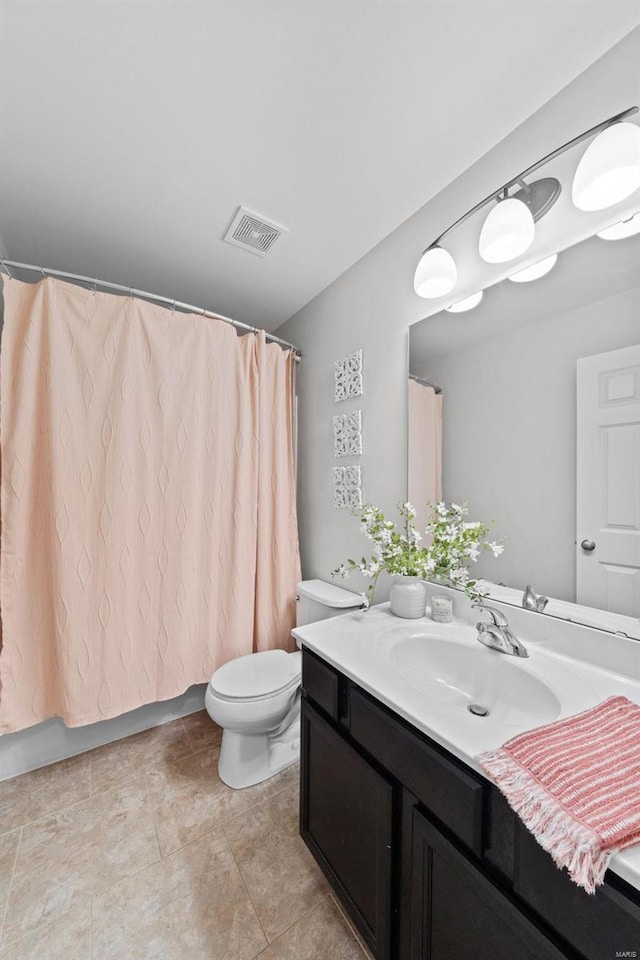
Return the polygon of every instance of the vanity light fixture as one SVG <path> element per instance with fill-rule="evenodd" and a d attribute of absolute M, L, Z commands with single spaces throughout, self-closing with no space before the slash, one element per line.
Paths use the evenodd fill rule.
<path fill-rule="evenodd" d="M 535 223 L 551 209 L 561 192 L 561 185 L 555 177 L 546 177 L 530 182 L 530 176 L 550 162 L 584 141 L 592 141 L 582 157 L 574 178 L 572 193 L 574 203 L 582 209 L 591 210 L 602 209 L 630 195 L 640 184 L 640 127 L 626 121 L 640 111 L 636 105 L 603 121 L 555 149 L 523 171 L 499 189 L 494 191 L 461 216 L 433 241 L 422 254 L 414 273 L 414 289 L 417 295 L 426 299 L 437 299 L 445 296 L 453 290 L 457 281 L 457 268 L 453 257 L 441 244 L 448 234 L 484 208 L 494 204 L 482 227 L 479 242 L 479 254 L 487 263 L 506 263 L 522 254 L 530 247 L 535 235 Z"/>
<path fill-rule="evenodd" d="M 597 236 L 606 240 L 615 240 L 622 239 L 633 236 L 640 233 L 640 212 L 629 218 L 621 221 L 597 233 Z"/>
<path fill-rule="evenodd" d="M 457 270 L 455 262 L 452 256 L 448 251 L 436 244 L 427 249 L 423 254 L 416 269 L 414 277 L 414 289 L 419 296 L 426 299 L 435 299 L 446 295 L 453 289 L 457 280 Z"/>
<path fill-rule="evenodd" d="M 482 258 L 489 263 L 504 263 L 517 258 L 531 246 L 535 235 L 534 219 L 530 209 L 523 201 L 514 197 L 505 197 L 491 210 L 482 227 L 479 242 L 479 251 Z"/>
<path fill-rule="evenodd" d="M 481 290 L 465 298 L 460 300 L 446 308 L 447 311 L 453 313 L 461 313 L 471 310 L 479 304 L 483 297 L 483 291 Z"/>
<path fill-rule="evenodd" d="M 572 201 L 577 208 L 584 211 L 598 211 L 613 205 L 625 199 L 640 187 L 640 127 L 635 124 L 627 122 L 616 122 L 604 128 L 588 146 L 579 163 L 573 180 Z"/>
<path fill-rule="evenodd" d="M 558 258 L 558 254 L 554 254 L 508 277 L 508 280 L 519 283 L 532 281 L 544 276 L 552 270 L 556 263 Z"/>

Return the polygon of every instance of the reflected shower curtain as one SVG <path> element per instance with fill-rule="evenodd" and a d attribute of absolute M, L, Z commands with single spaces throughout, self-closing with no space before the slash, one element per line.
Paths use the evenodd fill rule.
<path fill-rule="evenodd" d="M 426 506 L 428 502 L 436 502 L 442 500 L 442 394 L 436 394 L 434 388 L 410 379 L 408 385 L 408 499 L 417 509 L 416 525 L 420 531 L 424 531 L 426 523 L 431 519 L 431 513 Z"/>
<path fill-rule="evenodd" d="M 56 715 L 71 727 L 109 718 L 141 705 L 176 696 L 193 683 L 207 681 L 216 668 L 235 656 L 277 647 L 291 649 L 290 630 L 295 620 L 295 587 L 300 575 L 295 502 L 292 423 L 292 355 L 265 341 L 264 334 L 238 337 L 231 324 L 172 311 L 144 301 L 92 291 L 49 278 L 33 285 L 3 277 L 5 309 L 0 378 L 1 515 L 0 594 L 3 646 L 0 655 L 0 732 L 15 731 Z"/>

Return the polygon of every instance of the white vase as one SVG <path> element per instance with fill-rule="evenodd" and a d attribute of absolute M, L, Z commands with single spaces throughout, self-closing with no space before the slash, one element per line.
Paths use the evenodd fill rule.
<path fill-rule="evenodd" d="M 399 617 L 411 619 L 421 618 L 425 615 L 426 603 L 426 587 L 419 577 L 397 576 L 390 590 L 390 608 L 392 613 Z"/>

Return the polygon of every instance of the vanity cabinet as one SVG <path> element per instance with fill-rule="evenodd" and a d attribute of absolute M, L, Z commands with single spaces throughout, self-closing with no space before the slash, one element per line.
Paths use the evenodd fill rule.
<path fill-rule="evenodd" d="M 301 834 L 377 960 L 604 960 L 640 956 L 640 894 L 614 875 L 591 898 L 561 873 L 522 825 L 495 786 L 390 710 L 311 651 L 304 648 L 301 771 Z"/>

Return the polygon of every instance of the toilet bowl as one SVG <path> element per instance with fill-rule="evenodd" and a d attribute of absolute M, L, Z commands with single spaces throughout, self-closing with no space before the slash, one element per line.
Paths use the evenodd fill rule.
<path fill-rule="evenodd" d="M 205 707 L 213 721 L 223 728 L 218 771 L 221 780 L 234 789 L 242 789 L 270 778 L 298 760 L 300 751 L 301 652 L 290 653 L 277 649 L 241 656 L 220 667 L 212 676 L 205 694 Z M 363 596 L 318 580 L 299 582 L 296 622 L 298 626 L 340 614 L 364 604 Z"/>
<path fill-rule="evenodd" d="M 288 654 L 282 650 L 272 650 L 243 656 L 229 662 L 214 673 L 205 693 L 205 706 L 210 716 L 223 730 L 218 769 L 220 779 L 235 790 L 256 784 L 277 774 L 299 758 L 299 727 L 301 672 L 301 652 Z"/>

